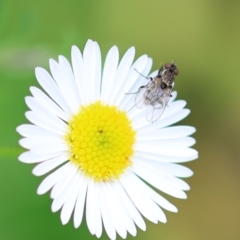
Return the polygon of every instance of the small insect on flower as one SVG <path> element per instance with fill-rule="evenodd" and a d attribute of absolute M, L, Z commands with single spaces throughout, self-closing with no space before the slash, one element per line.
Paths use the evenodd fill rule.
<path fill-rule="evenodd" d="M 158 120 L 164 111 L 169 100 L 170 99 L 173 86 L 174 78 L 178 75 L 179 71 L 174 63 L 167 63 L 159 69 L 158 74 L 154 78 L 150 77 L 150 80 L 147 85 L 140 86 L 136 94 L 135 100 L 135 104 L 137 108 L 152 107 L 148 112 L 146 117 L 149 122 L 154 122 Z"/>

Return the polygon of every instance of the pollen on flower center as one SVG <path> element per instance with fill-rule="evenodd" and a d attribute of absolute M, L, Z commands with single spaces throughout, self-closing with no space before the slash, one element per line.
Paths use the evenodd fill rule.
<path fill-rule="evenodd" d="M 71 153 L 70 160 L 79 166 L 80 170 L 84 172 L 88 176 L 93 178 L 97 181 L 110 181 L 118 178 L 131 163 L 131 157 L 133 153 L 133 149 L 132 148 L 135 141 L 135 131 L 131 128 L 131 123 L 125 112 L 121 111 L 114 106 L 103 105 L 100 101 L 95 103 L 81 108 L 80 112 L 71 119 L 69 123 L 69 132 L 66 137 L 68 144 L 69 144 Z"/>

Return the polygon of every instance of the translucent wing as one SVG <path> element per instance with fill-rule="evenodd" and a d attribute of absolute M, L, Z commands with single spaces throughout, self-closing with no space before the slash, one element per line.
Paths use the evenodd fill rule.
<path fill-rule="evenodd" d="M 150 106 L 152 102 L 153 92 L 156 87 L 155 85 L 156 85 L 154 81 L 151 81 L 145 86 L 140 87 L 135 98 L 135 104 L 137 108 L 143 108 L 147 106 Z"/>
<path fill-rule="evenodd" d="M 149 107 L 147 111 L 146 118 L 149 122 L 154 122 L 158 120 L 160 118 L 164 111 L 166 107 L 170 97 L 171 97 L 171 89 L 168 89 L 168 91 L 164 93 L 155 101 L 151 103 L 152 107 Z"/>
<path fill-rule="evenodd" d="M 135 104 L 137 108 L 143 108 L 149 105 L 150 105 L 150 101 L 149 100 L 149 104 L 147 104 L 145 103 L 148 95 L 149 95 L 149 89 L 145 86 L 141 88 L 140 88 L 138 92 L 135 97 Z"/>

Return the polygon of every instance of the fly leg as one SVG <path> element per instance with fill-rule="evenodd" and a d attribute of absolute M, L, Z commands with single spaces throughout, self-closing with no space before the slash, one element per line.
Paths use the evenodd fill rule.
<path fill-rule="evenodd" d="M 140 86 L 137 92 L 129 93 L 125 93 L 126 95 L 129 94 L 135 94 L 139 93 L 141 89 L 145 87 L 146 86 Z"/>

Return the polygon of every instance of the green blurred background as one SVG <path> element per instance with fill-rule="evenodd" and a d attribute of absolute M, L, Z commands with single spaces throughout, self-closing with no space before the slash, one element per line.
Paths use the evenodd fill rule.
<path fill-rule="evenodd" d="M 194 136 L 198 142 L 195 147 L 200 153 L 199 160 L 184 164 L 195 171 L 195 176 L 186 180 L 192 187 L 187 200 L 180 200 L 168 197 L 180 210 L 177 214 L 166 212 L 169 223 L 155 225 L 149 222 L 146 233 L 139 230 L 136 239 L 193 240 L 213 239 L 224 240 L 240 240 L 240 190 L 239 157 L 240 127 L 239 95 L 240 81 L 240 1 L 234 0 L 184 0 L 180 1 L 174 0 L 163 1 L 157 0 L 49 0 L 36 1 L 26 0 L 0 0 L 0 112 L 1 116 L 0 133 L 0 239 L 9 240 L 21 240 L 44 239 L 48 240 L 97 239 L 89 233 L 85 223 L 78 229 L 74 229 L 72 222 L 65 226 L 61 225 L 59 212 L 53 214 L 50 210 L 51 201 L 48 194 L 37 196 L 36 190 L 42 178 L 32 177 L 31 170 L 34 166 L 23 164 L 17 161 L 17 156 L 23 151 L 18 145 L 19 136 L 15 130 L 16 126 L 27 122 L 23 114 L 27 109 L 24 102 L 24 96 L 29 95 L 29 87 L 37 84 L 34 74 L 35 65 L 48 68 L 48 60 L 51 56 L 56 59 L 59 53 L 69 57 L 71 46 L 76 43 L 82 50 L 88 38 L 99 42 L 104 58 L 110 46 L 116 45 L 120 48 L 121 56 L 131 46 L 136 46 L 137 57 L 147 53 L 154 61 L 153 70 L 159 68 L 160 64 L 174 60 L 178 65 L 180 72 L 175 87 L 178 92 L 178 99 L 186 99 L 192 115 L 180 123 L 195 126 L 198 132 Z M 107 239 L 105 232 L 102 239 Z M 134 239 L 129 235 L 127 239 Z"/>

